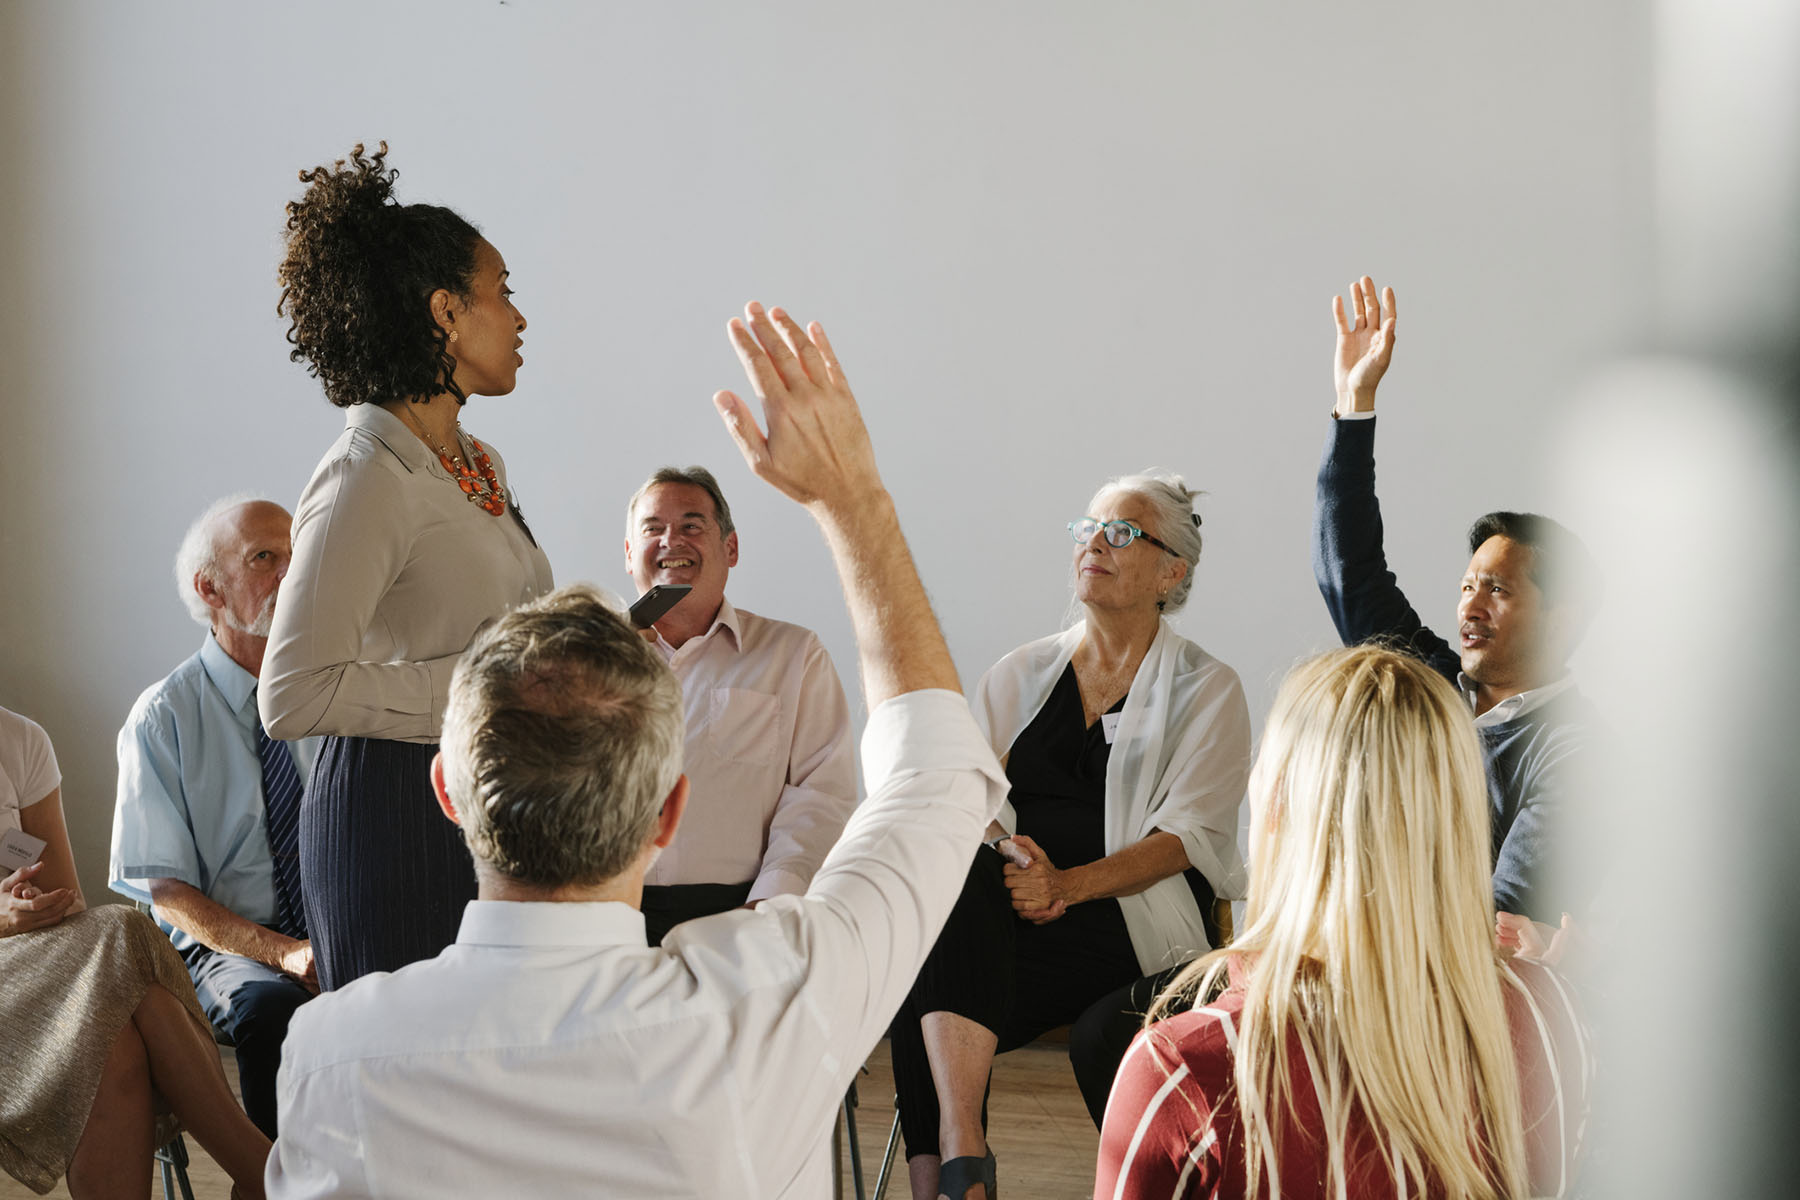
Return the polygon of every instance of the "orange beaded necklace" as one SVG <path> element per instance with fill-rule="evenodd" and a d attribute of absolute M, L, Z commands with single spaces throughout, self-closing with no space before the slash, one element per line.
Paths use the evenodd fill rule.
<path fill-rule="evenodd" d="M 449 455 L 443 447 L 438 448 L 440 462 L 451 475 L 470 502 L 477 504 L 492 515 L 499 516 L 506 512 L 507 500 L 505 491 L 499 484 L 489 456 L 479 441 L 471 435 L 463 435 L 458 425 L 458 436 L 468 436 L 474 465 L 466 464 L 460 456 Z"/>
<path fill-rule="evenodd" d="M 403 421 L 431 448 L 435 449 L 443 467 L 471 503 L 475 503 L 496 518 L 507 510 L 507 494 L 499 483 L 489 455 L 479 441 L 462 430 L 459 422 L 453 427 L 459 450 L 462 439 L 466 436 L 471 447 L 472 463 L 466 463 L 460 455 L 452 453 L 411 421 Z"/>

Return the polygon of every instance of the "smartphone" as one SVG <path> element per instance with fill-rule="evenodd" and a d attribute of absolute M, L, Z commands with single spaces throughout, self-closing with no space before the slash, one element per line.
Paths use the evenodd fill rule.
<path fill-rule="evenodd" d="M 0 875 L 6 875 L 37 862 L 47 844 L 44 840 L 25 833 L 21 830 L 13 829 L 0 834 Z"/>
<path fill-rule="evenodd" d="M 664 615 L 692 590 L 690 585 L 666 585 L 660 584 L 652 587 L 629 607 L 628 616 L 634 626 L 640 629 L 648 628 Z"/>

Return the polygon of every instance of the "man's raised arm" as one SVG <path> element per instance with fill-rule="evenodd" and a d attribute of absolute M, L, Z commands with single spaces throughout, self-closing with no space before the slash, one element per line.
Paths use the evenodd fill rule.
<path fill-rule="evenodd" d="M 732 319 L 729 334 L 764 408 L 768 432 L 761 430 L 745 402 L 730 391 L 717 392 L 714 402 L 754 474 L 805 506 L 819 523 L 836 562 L 855 634 L 866 701 L 871 712 L 891 696 L 924 689 L 960 690 L 956 670 L 903 536 L 892 499 L 880 480 L 871 443 L 850 388 L 822 327 L 816 322 L 803 331 L 783 310 L 752 303 L 746 309 L 748 320 Z"/>
<path fill-rule="evenodd" d="M 1440 671 L 1455 675 L 1456 653 L 1425 625 L 1402 592 L 1384 557 L 1382 520 L 1375 492 L 1373 447 L 1375 392 L 1391 361 L 1397 313 L 1392 289 L 1385 289 L 1378 303 L 1372 280 L 1366 276 L 1352 285 L 1352 311 L 1347 318 L 1341 296 L 1332 298 L 1337 337 L 1334 377 L 1336 393 L 1332 427 L 1318 473 L 1313 528 L 1313 562 L 1316 581 L 1342 641 L 1350 646 L 1379 636 L 1402 640 Z"/>

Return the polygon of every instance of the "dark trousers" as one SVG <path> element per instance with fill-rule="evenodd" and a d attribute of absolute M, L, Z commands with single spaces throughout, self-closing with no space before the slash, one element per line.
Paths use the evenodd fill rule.
<path fill-rule="evenodd" d="M 959 899 L 890 1030 L 897 1100 L 908 1157 L 938 1153 L 939 1107 L 919 1020 L 930 1012 L 952 1012 L 979 1023 L 997 1035 L 997 1054 L 1022 1046 L 1048 1030 L 1075 1021 L 1095 1001 L 1137 977 L 1140 969 L 1116 900 L 1097 901 L 1073 907 L 1061 919 L 1039 927 L 1015 917 L 1003 879 L 1001 856 L 985 848 L 978 851 Z"/>
<path fill-rule="evenodd" d="M 1071 1027 L 1069 1046 L 1070 1058 L 1082 1096 L 1097 1130 L 1101 1126 L 1109 1094 L 1120 1065 L 1156 996 L 1186 967 L 1184 963 L 1150 976 L 1144 976 L 1110 993 L 1089 1007 Z M 1192 1001 L 1172 1007 L 1171 1014 L 1188 1010 Z"/>
<path fill-rule="evenodd" d="M 313 994 L 290 976 L 246 957 L 218 952 L 197 944 L 182 953 L 200 1003 L 210 1022 L 230 1039 L 235 1049 L 245 1110 L 254 1124 L 273 1140 L 277 1135 L 276 1081 L 283 1041 L 293 1012 Z"/>
<path fill-rule="evenodd" d="M 1110 1090 L 1124 1056 L 1137 1033 L 1143 1028 L 1144 1017 L 1158 994 L 1171 984 L 1188 964 L 1182 963 L 1136 980 L 1104 996 L 1081 1015 L 1070 1031 L 1070 1059 L 1085 1103 L 1097 1129 L 1101 1127 Z M 1208 942 L 1216 948 L 1229 940 L 1229 926 L 1222 929 L 1215 917 L 1212 885 L 1195 872 L 1196 896 Z M 1194 1005 L 1191 997 L 1169 1008 L 1169 1015 L 1187 1011 Z"/>
<path fill-rule="evenodd" d="M 393 971 L 412 962 L 433 957 L 455 941 L 464 907 L 476 894 L 475 869 L 458 827 L 443 816 L 428 779 L 436 745 L 333 736 L 326 739 L 302 802 L 299 837 L 303 897 L 319 981 L 329 991 L 372 971 Z"/>
<path fill-rule="evenodd" d="M 644 916 L 648 945 L 659 946 L 672 928 L 686 921 L 730 911 L 745 904 L 754 881 L 738 884 L 648 885 L 644 887 L 641 908 Z"/>

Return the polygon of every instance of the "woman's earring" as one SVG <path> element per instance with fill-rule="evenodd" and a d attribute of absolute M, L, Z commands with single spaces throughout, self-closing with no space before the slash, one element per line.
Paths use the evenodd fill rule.
<path fill-rule="evenodd" d="M 448 335 L 448 342 L 454 343 L 457 339 L 458 334 L 456 330 L 451 330 Z"/>

